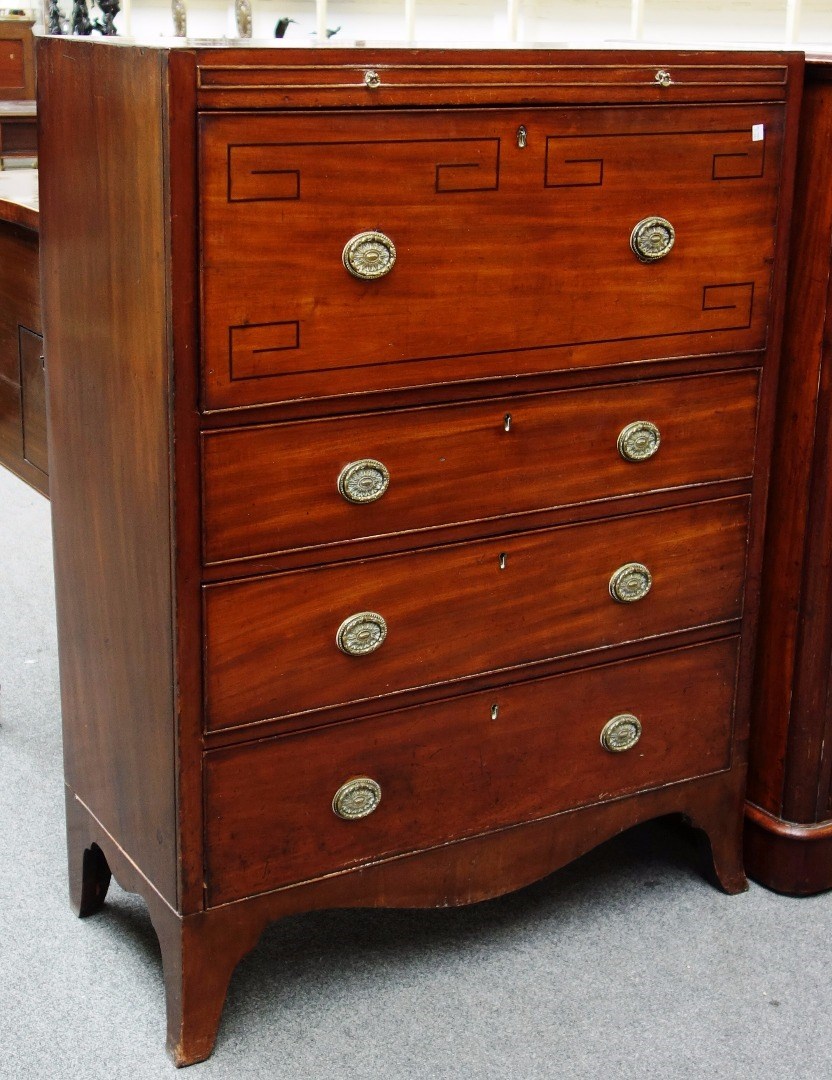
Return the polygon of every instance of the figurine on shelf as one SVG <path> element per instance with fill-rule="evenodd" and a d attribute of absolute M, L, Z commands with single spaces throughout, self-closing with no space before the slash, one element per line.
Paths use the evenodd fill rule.
<path fill-rule="evenodd" d="M 89 36 L 92 32 L 92 23 L 89 17 L 89 13 L 86 0 L 74 0 L 71 19 L 71 27 L 72 33 L 82 36 Z"/>
<path fill-rule="evenodd" d="M 117 36 L 118 32 L 114 24 L 114 20 L 120 9 L 120 5 L 119 0 L 98 0 L 98 5 L 103 17 L 103 21 L 96 19 L 92 24 L 94 29 L 98 31 L 104 36 Z"/>
<path fill-rule="evenodd" d="M 275 27 L 274 36 L 278 39 L 284 38 L 290 24 L 294 24 L 297 22 L 293 18 L 287 17 L 281 17 L 278 21 Z"/>
<path fill-rule="evenodd" d="M 187 37 L 187 10 L 185 0 L 172 0 L 172 15 L 174 27 L 174 35 L 178 37 Z"/>
<path fill-rule="evenodd" d="M 252 36 L 252 15 L 251 0 L 236 0 L 234 5 L 237 34 L 240 39 L 250 39 Z"/>
<path fill-rule="evenodd" d="M 57 0 L 49 0 L 47 16 L 47 34 L 59 36 L 64 34 L 65 17 L 63 12 L 59 6 Z"/>

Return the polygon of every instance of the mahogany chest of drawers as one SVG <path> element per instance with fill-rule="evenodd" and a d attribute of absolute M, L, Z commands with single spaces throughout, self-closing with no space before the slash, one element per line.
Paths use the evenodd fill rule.
<path fill-rule="evenodd" d="M 146 899 L 163 947 L 171 1054 L 182 1065 L 210 1054 L 231 971 L 271 918 L 324 906 L 432 906 L 475 902 L 533 881 L 623 829 L 657 815 L 681 814 L 709 835 L 717 878 L 729 892 L 744 888 L 741 843 L 748 715 L 794 135 L 803 59 L 780 55 L 382 49 L 159 49 L 49 39 L 39 45 L 44 277 L 70 868 L 73 905 L 84 916 L 102 904 L 111 872 Z M 87 112 L 74 111 L 90 84 L 98 91 Z"/>

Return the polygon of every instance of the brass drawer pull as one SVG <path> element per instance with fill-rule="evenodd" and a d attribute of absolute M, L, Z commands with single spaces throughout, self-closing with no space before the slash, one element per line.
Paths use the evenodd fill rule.
<path fill-rule="evenodd" d="M 621 753 L 632 749 L 640 739 L 642 732 L 642 725 L 636 716 L 628 713 L 622 713 L 609 720 L 604 726 L 601 732 L 600 739 L 602 747 L 610 753 Z"/>
<path fill-rule="evenodd" d="M 342 497 L 350 503 L 363 504 L 374 502 L 384 495 L 389 485 L 390 475 L 383 463 L 374 459 L 361 459 L 348 463 L 340 473 L 337 483 L 338 490 Z"/>
<path fill-rule="evenodd" d="M 391 239 L 383 233 L 376 231 L 366 231 L 355 235 L 348 241 L 343 250 L 342 259 L 345 268 L 355 277 L 362 280 L 376 280 L 388 274 L 392 269 L 396 260 L 396 248 Z"/>
<path fill-rule="evenodd" d="M 663 217 L 652 216 L 643 219 L 636 224 L 632 231 L 630 239 L 630 245 L 633 252 L 640 261 L 647 263 L 659 260 L 667 256 L 675 244 L 675 230 L 671 223 Z"/>
<path fill-rule="evenodd" d="M 364 82 L 367 87 L 371 89 L 377 89 L 381 84 L 381 77 L 377 70 L 366 70 L 364 74 Z"/>
<path fill-rule="evenodd" d="M 345 782 L 338 790 L 333 798 L 332 805 L 333 812 L 339 817 L 345 820 L 357 820 L 368 816 L 376 810 L 381 800 L 381 789 L 379 784 L 371 778 L 359 777 Z"/>
<path fill-rule="evenodd" d="M 352 656 L 360 656 L 367 655 L 377 650 L 383 643 L 387 635 L 387 625 L 385 620 L 380 614 L 370 611 L 364 611 L 352 615 L 343 621 L 336 634 L 336 642 L 339 649 L 346 654 Z"/>
<path fill-rule="evenodd" d="M 666 88 L 673 84 L 673 80 L 670 72 L 664 69 L 659 69 L 654 76 L 655 80 L 661 87 Z"/>
<path fill-rule="evenodd" d="M 618 436 L 617 445 L 620 456 L 627 461 L 637 463 L 647 460 L 656 454 L 660 446 L 661 438 L 659 428 L 654 424 L 648 421 L 640 420 L 631 423 L 624 427 Z"/>
<path fill-rule="evenodd" d="M 609 590 L 613 599 L 621 603 L 632 603 L 643 599 L 650 591 L 652 584 L 652 576 L 647 567 L 640 563 L 635 562 L 626 564 L 617 569 L 610 579 L 609 584 Z"/>

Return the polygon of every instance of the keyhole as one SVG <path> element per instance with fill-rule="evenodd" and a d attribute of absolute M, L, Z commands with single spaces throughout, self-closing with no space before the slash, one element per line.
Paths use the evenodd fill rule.
<path fill-rule="evenodd" d="M 525 148 L 527 144 L 527 128 L 522 124 L 517 131 L 517 144 L 518 148 Z"/>
<path fill-rule="evenodd" d="M 495 703 L 491 707 L 491 720 L 498 720 L 499 709 L 499 705 Z"/>
<path fill-rule="evenodd" d="M 507 563 L 507 553 L 500 553 L 499 558 L 499 569 L 502 570 L 506 569 Z"/>
<path fill-rule="evenodd" d="M 512 416 L 510 413 L 506 413 L 504 417 L 503 425 L 506 432 L 510 432 L 511 428 L 512 420 Z"/>

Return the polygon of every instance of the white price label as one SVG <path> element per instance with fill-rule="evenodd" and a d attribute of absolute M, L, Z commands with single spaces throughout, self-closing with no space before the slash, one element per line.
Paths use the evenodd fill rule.
<path fill-rule="evenodd" d="M 756 142 L 763 141 L 765 136 L 763 124 L 756 124 L 752 126 L 752 141 Z"/>

